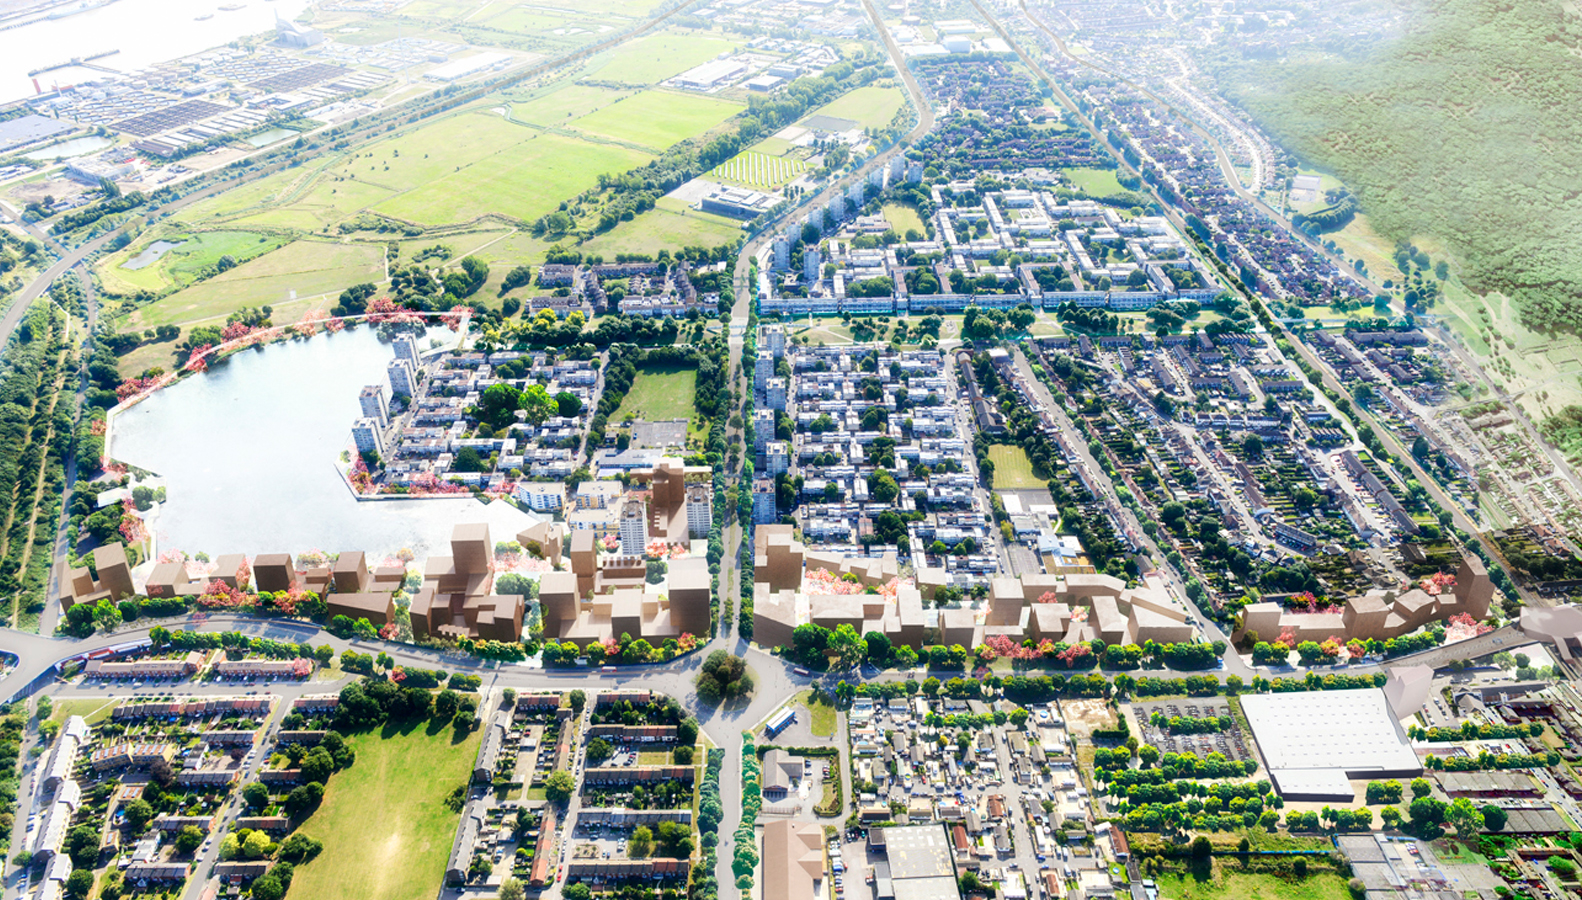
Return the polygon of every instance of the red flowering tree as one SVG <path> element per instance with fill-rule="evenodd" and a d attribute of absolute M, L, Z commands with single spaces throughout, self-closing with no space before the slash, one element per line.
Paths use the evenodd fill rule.
<path fill-rule="evenodd" d="M 250 563 L 244 558 L 237 568 L 236 577 L 236 581 L 239 588 L 245 591 L 250 587 L 250 582 L 252 573 Z"/>
<path fill-rule="evenodd" d="M 306 659 L 300 657 L 293 660 L 292 665 L 292 674 L 298 678 L 305 678 L 312 674 L 313 668 L 313 663 Z"/>
<path fill-rule="evenodd" d="M 1092 653 L 1091 648 L 1087 643 L 1079 642 L 1069 646 L 1066 650 L 1057 654 L 1057 658 L 1068 668 L 1075 667 L 1078 662 L 1085 661 Z"/>
<path fill-rule="evenodd" d="M 690 633 L 682 633 L 677 642 L 678 646 L 680 652 L 689 652 L 693 650 L 697 647 L 698 641 L 697 637 Z"/>
<path fill-rule="evenodd" d="M 253 597 L 233 587 L 222 581 L 211 579 L 198 599 L 199 605 L 208 608 L 244 608 L 252 605 Z"/>
<path fill-rule="evenodd" d="M 383 626 L 378 630 L 378 634 L 382 639 L 389 640 L 395 640 L 399 639 L 400 633 L 400 628 L 397 622 L 390 622 Z"/>
<path fill-rule="evenodd" d="M 205 373 L 208 368 L 207 356 L 213 350 L 211 345 L 205 344 L 193 349 L 184 368 L 187 371 L 197 373 Z"/>
<path fill-rule="evenodd" d="M 441 322 L 454 332 L 459 331 L 463 322 L 471 315 L 471 309 L 465 305 L 458 304 L 440 316 Z"/>
<path fill-rule="evenodd" d="M 390 679 L 397 683 L 401 683 L 405 681 L 407 677 L 403 667 L 397 666 L 392 669 L 390 675 Z"/>
<path fill-rule="evenodd" d="M 221 332 L 222 342 L 228 343 L 242 339 L 255 331 L 255 327 L 239 321 L 228 324 Z"/>
<path fill-rule="evenodd" d="M 1051 591 L 1041 594 L 1036 600 L 1037 603 L 1051 603 L 1062 602 L 1056 593 Z"/>

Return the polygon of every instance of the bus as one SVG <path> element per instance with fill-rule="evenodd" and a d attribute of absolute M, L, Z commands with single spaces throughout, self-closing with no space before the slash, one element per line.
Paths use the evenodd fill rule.
<path fill-rule="evenodd" d="M 795 720 L 795 712 L 789 709 L 784 709 L 770 720 L 765 729 L 766 738 L 773 739 Z"/>

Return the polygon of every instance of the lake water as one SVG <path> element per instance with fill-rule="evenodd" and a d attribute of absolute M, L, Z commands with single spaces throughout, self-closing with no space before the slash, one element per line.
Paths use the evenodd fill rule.
<path fill-rule="evenodd" d="M 155 263 L 171 250 L 182 245 L 187 242 L 172 242 L 160 240 L 156 241 L 136 256 L 123 263 L 121 268 L 132 270 L 139 270 Z"/>
<path fill-rule="evenodd" d="M 246 139 L 246 143 L 255 148 L 261 148 L 299 136 L 300 132 L 285 128 L 273 128 Z"/>
<path fill-rule="evenodd" d="M 228 0 L 117 0 L 109 5 L 59 19 L 40 21 L 0 33 L 0 101 L 14 100 L 35 94 L 29 71 L 116 49 L 121 52 L 94 63 L 123 73 L 221 46 L 240 37 L 273 30 L 276 13 L 291 20 L 309 6 L 307 0 L 238 0 L 246 5 L 235 11 L 219 11 Z M 108 77 L 105 73 L 79 67 L 68 67 L 41 74 L 38 79 L 44 89 Z M 195 16 L 212 13 L 212 18 L 195 22 Z"/>
<path fill-rule="evenodd" d="M 197 554 L 363 550 L 376 557 L 410 547 L 420 560 L 447 543 L 454 523 L 488 521 L 495 540 L 507 540 L 528 523 L 527 517 L 499 502 L 486 507 L 471 499 L 356 501 L 334 467 L 340 453 L 350 447 L 350 425 L 359 414 L 358 392 L 363 385 L 383 382 L 393 350 L 368 327 L 244 351 L 208 371 L 166 388 L 115 418 L 112 451 L 116 459 L 161 475 L 167 487 L 167 499 L 154 526 L 160 552 L 178 549 Z M 435 328 L 429 336 L 452 344 L 456 338 L 448 329 Z"/>
<path fill-rule="evenodd" d="M 95 152 L 111 145 L 113 141 L 103 137 L 90 136 L 72 139 L 49 147 L 38 152 L 25 155 L 28 160 L 47 162 L 62 158 L 69 159 Z"/>

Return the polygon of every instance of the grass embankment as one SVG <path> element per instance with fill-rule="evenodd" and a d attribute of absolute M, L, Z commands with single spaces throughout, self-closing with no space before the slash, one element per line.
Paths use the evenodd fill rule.
<path fill-rule="evenodd" d="M 324 843 L 323 854 L 296 870 L 292 893 L 307 897 L 340 897 L 364 900 L 430 900 L 439 893 L 460 814 L 447 809 L 445 798 L 459 785 L 467 784 L 480 739 L 477 730 L 458 742 L 449 726 L 430 732 L 426 720 L 399 730 L 387 726 L 384 730 L 350 736 L 347 741 L 356 753 L 355 765 L 333 776 L 320 809 L 301 828 Z"/>

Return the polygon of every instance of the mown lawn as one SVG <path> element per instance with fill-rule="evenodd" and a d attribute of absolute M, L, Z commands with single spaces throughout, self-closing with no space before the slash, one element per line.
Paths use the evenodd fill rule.
<path fill-rule="evenodd" d="M 400 732 L 392 729 L 349 736 L 348 742 L 356 751 L 355 765 L 332 776 L 322 806 L 300 829 L 324 843 L 322 855 L 297 869 L 292 886 L 293 896 L 371 900 L 432 900 L 439 892 L 460 815 L 445 806 L 445 798 L 458 786 L 468 782 L 481 735 L 476 731 L 458 743 L 449 726 L 430 734 L 426 723 L 417 723 Z"/>
<path fill-rule="evenodd" d="M 832 736 L 837 725 L 837 717 L 835 708 L 827 702 L 827 699 L 809 690 L 799 697 L 800 702 L 808 709 L 810 726 L 814 735 L 823 737 Z"/>
<path fill-rule="evenodd" d="M 630 414 L 643 421 L 660 421 L 692 418 L 694 411 L 696 372 L 691 369 L 664 369 L 643 367 L 613 418 L 617 422 Z"/>
<path fill-rule="evenodd" d="M 1061 171 L 1071 181 L 1073 186 L 1092 196 L 1107 196 L 1124 192 L 1125 188 L 1117 181 L 1115 170 L 1095 168 L 1068 168 Z"/>
<path fill-rule="evenodd" d="M 989 447 L 989 458 L 994 463 L 993 488 L 999 490 L 1037 489 L 1046 486 L 1047 482 L 1036 477 L 1033 472 L 1031 463 L 1025 451 L 1019 446 L 996 444 Z"/>

